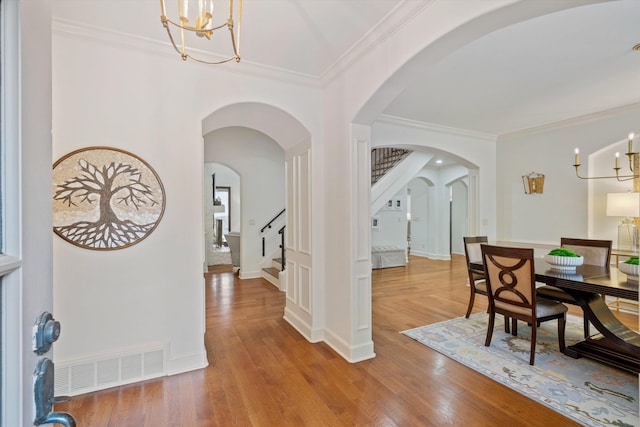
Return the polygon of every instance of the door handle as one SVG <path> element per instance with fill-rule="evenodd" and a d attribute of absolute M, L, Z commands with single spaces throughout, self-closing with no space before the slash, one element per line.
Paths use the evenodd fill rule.
<path fill-rule="evenodd" d="M 57 423 L 62 424 L 68 427 L 76 427 L 76 422 L 74 418 L 71 414 L 64 412 L 52 412 L 53 404 L 64 400 L 68 400 L 69 398 L 54 397 L 54 364 L 49 358 L 44 358 L 39 361 L 36 369 L 34 373 L 35 378 L 34 383 L 34 397 L 36 413 L 36 418 L 33 425 L 38 425 L 52 423 Z"/>

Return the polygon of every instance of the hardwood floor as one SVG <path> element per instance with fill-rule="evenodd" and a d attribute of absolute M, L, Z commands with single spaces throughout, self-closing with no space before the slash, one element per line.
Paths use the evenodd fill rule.
<path fill-rule="evenodd" d="M 372 301 L 373 333 L 376 358 L 355 364 L 349 364 L 324 343 L 311 344 L 282 319 L 285 295 L 263 279 L 240 280 L 230 271 L 213 270 L 206 274 L 206 343 L 209 365 L 206 369 L 75 397 L 68 403 L 56 405 L 56 410 L 70 412 L 75 416 L 79 427 L 112 427 L 289 426 L 562 426 L 578 425 L 546 408 L 399 333 L 403 330 L 464 315 L 468 298 L 464 257 L 454 256 L 453 261 L 436 261 L 412 256 L 408 266 L 373 271 Z M 474 312 L 486 310 L 486 299 L 478 296 Z M 637 328 L 637 316 L 626 315 L 623 321 Z"/>

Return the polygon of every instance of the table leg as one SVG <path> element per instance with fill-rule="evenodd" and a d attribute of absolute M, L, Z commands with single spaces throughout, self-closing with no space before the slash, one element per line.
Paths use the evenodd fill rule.
<path fill-rule="evenodd" d="M 629 329 L 615 317 L 605 302 L 599 295 L 595 294 L 572 290 L 567 290 L 581 306 L 587 318 L 600 333 L 581 342 L 566 348 L 565 355 L 576 358 L 584 356 L 636 373 L 640 373 L 640 334 Z"/>

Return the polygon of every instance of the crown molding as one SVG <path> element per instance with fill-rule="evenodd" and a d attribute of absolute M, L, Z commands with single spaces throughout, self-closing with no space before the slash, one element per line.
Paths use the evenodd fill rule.
<path fill-rule="evenodd" d="M 164 42 L 136 35 L 119 32 L 104 28 L 53 17 L 52 28 L 53 34 L 72 39 L 83 40 L 153 55 L 182 62 L 179 55 L 168 41 Z M 282 81 L 288 83 L 316 88 L 320 88 L 320 80 L 316 77 L 309 75 L 267 66 L 256 63 L 243 59 L 240 63 L 217 65 L 218 69 L 225 68 L 234 72 Z M 200 50 L 194 50 L 202 59 L 212 61 L 224 59 L 224 57 Z M 187 61 L 188 66 L 195 66 L 212 67 L 212 65 L 199 63 L 195 61 Z"/>
<path fill-rule="evenodd" d="M 460 136 L 470 138 L 491 141 L 496 141 L 497 135 L 451 127 L 424 122 L 388 115 L 380 115 L 375 122 L 385 123 L 409 127 L 421 129 L 437 133 L 456 136 Z"/>
<path fill-rule="evenodd" d="M 571 126 L 581 125 L 595 121 L 611 117 L 622 113 L 631 112 L 634 110 L 640 110 L 640 103 L 634 103 L 598 112 L 559 121 L 516 131 L 504 133 L 498 136 L 501 138 L 517 138 L 555 130 Z"/>
<path fill-rule="evenodd" d="M 409 22 L 422 10 L 426 8 L 437 0 L 417 1 L 413 1 L 403 0 L 390 11 L 372 28 L 349 49 L 332 65 L 319 77 L 324 87 L 330 83 L 353 63 L 357 61 L 377 46 L 381 44 Z"/>

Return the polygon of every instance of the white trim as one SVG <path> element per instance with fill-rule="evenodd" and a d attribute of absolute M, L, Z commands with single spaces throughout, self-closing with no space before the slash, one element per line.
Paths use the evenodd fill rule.
<path fill-rule="evenodd" d="M 370 52 L 378 46 L 382 45 L 386 40 L 406 25 L 425 8 L 431 5 L 436 0 L 428 0 L 419 2 L 409 1 L 402 1 L 389 12 L 372 28 L 319 77 L 322 81 L 322 86 L 325 87 L 346 70 L 355 62 L 361 60 L 363 56 Z"/>
<path fill-rule="evenodd" d="M 0 26 L 2 32 L 0 53 L 2 57 L 0 61 L 2 78 L 1 87 L 1 116 L 2 166 L 2 189 L 3 243 L 2 252 L 7 255 L 0 255 L 0 269 L 2 288 L 2 343 L 2 379 L 1 388 L 2 406 L 0 425 L 6 427 L 23 425 L 27 424 L 23 418 L 24 410 L 24 385 L 22 380 L 23 364 L 21 335 L 22 331 L 22 282 L 20 253 L 21 249 L 20 190 L 21 186 L 20 125 L 20 37 L 19 33 L 20 11 L 19 2 L 0 2 L 2 22 Z"/>
<path fill-rule="evenodd" d="M 171 45 L 169 41 L 163 42 L 135 35 L 121 33 L 108 29 L 54 17 L 52 23 L 53 34 L 72 39 L 87 40 L 99 43 L 155 55 L 165 57 L 169 60 L 182 61 Z M 242 59 L 242 61 L 229 68 L 232 72 L 274 79 L 294 84 L 309 86 L 316 88 L 320 87 L 320 82 L 317 77 L 310 75 L 268 66 Z M 192 52 L 204 60 L 218 60 L 222 58 L 208 52 L 195 49 Z M 209 65 L 193 62 L 194 66 L 208 67 Z M 158 20 L 160 30 L 162 26 Z"/>
<path fill-rule="evenodd" d="M 490 141 L 496 141 L 497 135 L 475 131 L 451 127 L 424 122 L 383 114 L 378 117 L 377 122 L 386 123 L 422 129 L 438 133 L 450 135 L 466 137 Z"/>
<path fill-rule="evenodd" d="M 635 103 L 607 110 L 581 116 L 542 125 L 536 126 L 531 128 L 514 131 L 506 133 L 500 135 L 500 138 L 521 138 L 543 132 L 548 132 L 553 130 L 560 129 L 573 125 L 583 125 L 590 122 L 618 115 L 625 112 L 633 111 L 640 108 L 640 103 Z"/>
<path fill-rule="evenodd" d="M 21 267 L 22 262 L 19 258 L 12 256 L 8 255 L 0 254 L 0 277 L 10 273 L 15 270 Z"/>

